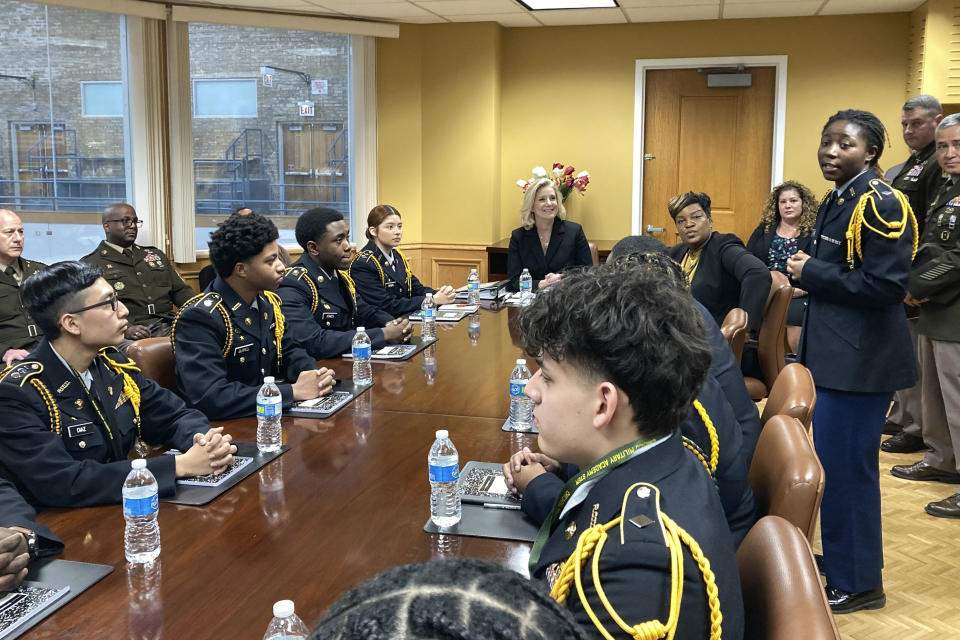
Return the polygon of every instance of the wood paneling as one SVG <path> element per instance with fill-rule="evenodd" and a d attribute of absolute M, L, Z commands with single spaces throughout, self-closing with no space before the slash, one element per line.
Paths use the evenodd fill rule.
<path fill-rule="evenodd" d="M 417 243 L 400 247 L 411 264 L 413 272 L 424 285 L 436 288 L 448 284 L 455 287 L 464 285 L 471 269 L 476 268 L 482 282 L 488 280 L 486 249 L 486 245 L 468 245 L 425 243 Z"/>

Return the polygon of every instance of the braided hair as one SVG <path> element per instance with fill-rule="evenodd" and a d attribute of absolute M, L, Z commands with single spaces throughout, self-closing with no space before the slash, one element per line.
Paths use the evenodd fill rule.
<path fill-rule="evenodd" d="M 877 148 L 876 154 L 868 163 L 873 168 L 878 178 L 883 178 L 883 173 L 878 164 L 888 137 L 884 125 L 874 114 L 868 111 L 855 109 L 840 110 L 830 117 L 822 129 L 822 133 L 836 121 L 845 121 L 855 125 L 866 142 L 868 147 L 873 146 Z"/>
<path fill-rule="evenodd" d="M 586 636 L 567 610 L 552 599 L 540 583 L 533 582 L 506 568 L 487 561 L 465 559 L 461 560 L 442 560 L 393 568 L 382 573 L 369 582 L 351 590 L 331 607 L 313 630 L 310 640 L 396 640 L 400 639 L 481 640 L 584 640 Z"/>

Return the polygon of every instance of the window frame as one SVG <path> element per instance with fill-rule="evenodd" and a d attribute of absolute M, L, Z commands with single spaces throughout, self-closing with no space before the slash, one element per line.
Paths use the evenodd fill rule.
<path fill-rule="evenodd" d="M 126 114 L 124 84 L 122 79 L 118 81 L 111 80 L 91 81 L 80 81 L 80 93 L 81 117 L 86 118 L 124 118 Z M 120 92 L 119 114 L 92 114 L 87 112 L 87 95 L 86 91 L 87 87 L 96 85 L 118 85 Z"/>

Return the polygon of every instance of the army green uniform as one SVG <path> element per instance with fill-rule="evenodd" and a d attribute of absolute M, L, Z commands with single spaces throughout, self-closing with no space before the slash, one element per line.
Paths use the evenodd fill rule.
<path fill-rule="evenodd" d="M 909 291 L 916 299 L 929 298 L 921 307 L 918 325 L 918 355 L 921 367 L 922 433 L 924 441 L 931 449 L 924 457 L 924 462 L 938 470 L 951 473 L 960 471 L 960 180 L 944 187 L 930 206 L 921 242 L 909 282 Z"/>
<path fill-rule="evenodd" d="M 162 251 L 155 247 L 134 244 L 122 253 L 102 241 L 95 250 L 82 258 L 83 262 L 99 267 L 104 277 L 116 292 L 119 298 L 129 310 L 129 323 L 151 327 L 151 335 L 169 335 L 169 326 L 174 314 L 174 306 L 179 307 L 195 295 L 194 290 L 186 284 Z"/>
<path fill-rule="evenodd" d="M 5 268 L 0 273 L 0 357 L 9 349 L 20 349 L 31 350 L 37 346 L 42 335 L 21 300 L 20 295 L 20 285 L 10 271 Z M 19 265 L 22 276 L 21 282 L 31 275 L 48 266 L 39 262 L 18 258 Z"/>

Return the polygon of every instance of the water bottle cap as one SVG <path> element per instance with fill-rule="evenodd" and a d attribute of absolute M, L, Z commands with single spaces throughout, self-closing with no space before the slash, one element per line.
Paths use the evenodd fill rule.
<path fill-rule="evenodd" d="M 273 611 L 274 617 L 287 617 L 294 614 L 295 610 L 293 600 L 282 600 L 276 602 L 273 606 Z"/>
<path fill-rule="evenodd" d="M 438 439 L 444 439 L 448 438 L 448 431 L 444 429 L 445 430 L 437 430 L 434 436 Z"/>
<path fill-rule="evenodd" d="M 425 294 L 425 298 L 427 299 L 431 299 L 432 301 L 433 295 L 433 294 L 429 292 Z"/>
<path fill-rule="evenodd" d="M 131 461 L 131 465 L 132 469 L 137 470 L 146 468 L 146 460 L 142 458 L 136 458 Z"/>
<path fill-rule="evenodd" d="M 522 358 L 518 358 L 516 361 L 516 364 L 519 365 L 524 365 L 526 364 L 526 360 Z"/>
<path fill-rule="evenodd" d="M 365 327 L 361 326 L 357 326 L 356 331 L 358 333 L 365 332 Z"/>
<path fill-rule="evenodd" d="M 275 378 L 272 376 L 265 376 L 263 380 L 264 384 L 272 384 L 275 382 Z"/>

